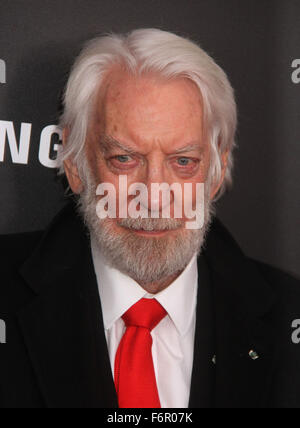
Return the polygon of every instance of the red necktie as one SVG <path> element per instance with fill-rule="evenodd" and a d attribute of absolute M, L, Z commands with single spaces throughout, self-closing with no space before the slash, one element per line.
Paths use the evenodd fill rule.
<path fill-rule="evenodd" d="M 152 347 L 152 337 L 150 333 L 160 322 L 167 314 L 167 313 L 157 300 L 143 298 L 130 308 L 122 317 L 127 328 L 118 348 L 115 360 L 115 384 L 120 408 L 160 408 L 161 406 L 156 381 L 151 349 Z"/>

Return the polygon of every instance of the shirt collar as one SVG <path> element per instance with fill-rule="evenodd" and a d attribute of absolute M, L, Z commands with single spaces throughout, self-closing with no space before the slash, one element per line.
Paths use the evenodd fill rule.
<path fill-rule="evenodd" d="M 164 290 L 154 295 L 148 293 L 133 279 L 107 264 L 93 236 L 91 242 L 92 255 L 97 279 L 100 296 L 103 315 L 104 326 L 106 330 L 111 328 L 114 323 L 133 305 L 142 298 L 155 298 L 164 308 L 173 322 L 180 335 L 185 335 L 189 329 L 192 322 L 197 300 L 198 278 L 197 256 L 195 255 L 180 276 Z"/>

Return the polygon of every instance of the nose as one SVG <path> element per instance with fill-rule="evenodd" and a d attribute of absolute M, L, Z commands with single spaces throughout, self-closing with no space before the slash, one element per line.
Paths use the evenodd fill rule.
<path fill-rule="evenodd" d="M 144 183 L 146 185 L 148 193 L 148 211 L 155 217 L 160 217 L 162 212 L 169 207 L 172 202 L 172 195 L 171 193 L 170 203 L 167 197 L 162 198 L 162 192 L 167 190 L 170 184 L 169 179 L 164 162 L 157 159 L 153 159 L 148 163 L 147 174 Z"/>

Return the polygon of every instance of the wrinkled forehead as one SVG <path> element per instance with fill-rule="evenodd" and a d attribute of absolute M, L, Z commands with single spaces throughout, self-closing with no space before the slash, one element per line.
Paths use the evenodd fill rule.
<path fill-rule="evenodd" d="M 178 77 L 166 80 L 153 74 L 134 76 L 116 69 L 108 75 L 98 93 L 95 111 L 94 130 L 117 138 L 130 139 L 137 143 L 142 140 L 151 142 L 160 139 L 173 144 L 178 140 L 187 139 L 197 139 L 202 135 L 203 131 L 202 97 L 199 89 L 195 83 L 185 77 Z"/>

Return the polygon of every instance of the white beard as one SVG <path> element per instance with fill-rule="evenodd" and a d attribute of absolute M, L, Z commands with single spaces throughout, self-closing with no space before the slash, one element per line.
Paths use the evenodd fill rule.
<path fill-rule="evenodd" d="M 84 177 L 81 177 L 84 187 L 79 199 L 78 208 L 98 246 L 105 259 L 107 264 L 127 275 L 143 286 L 162 283 L 170 277 L 183 271 L 194 255 L 200 255 L 214 212 L 213 205 L 210 199 L 210 185 L 205 183 L 205 204 L 204 225 L 201 229 L 189 230 L 184 227 L 184 220 L 172 219 L 131 218 L 116 220 L 99 218 L 96 212 L 97 200 L 96 191 L 97 185 L 89 169 L 85 168 Z M 179 229 L 166 237 L 144 237 L 136 235 L 131 229 L 142 229 L 146 230 L 161 229 Z M 122 226 L 117 234 L 115 223 Z"/>

